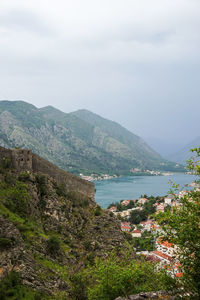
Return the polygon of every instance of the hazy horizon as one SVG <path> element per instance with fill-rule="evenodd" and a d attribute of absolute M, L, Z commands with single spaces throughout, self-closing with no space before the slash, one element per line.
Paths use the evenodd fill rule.
<path fill-rule="evenodd" d="M 0 61 L 1 65 L 0 74 L 1 83 L 0 88 L 0 100 L 22 100 L 39 107 L 51 105 L 67 113 L 81 109 L 87 109 L 105 118 L 115 121 L 134 133 L 146 140 L 151 139 L 163 140 L 167 145 L 176 145 L 183 146 L 199 136 L 200 120 L 199 116 L 200 104 L 200 37 L 199 33 L 200 23 L 200 2 L 196 0 L 177 0 L 173 1 L 145 0 L 138 1 L 134 0 L 119 1 L 75 0 L 71 2 L 59 0 L 55 2 L 50 0 L 38 1 L 10 0 L 0 2 Z"/>

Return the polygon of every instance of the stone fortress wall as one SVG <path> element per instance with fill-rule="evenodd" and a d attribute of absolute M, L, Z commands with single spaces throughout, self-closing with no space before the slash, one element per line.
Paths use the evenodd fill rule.
<path fill-rule="evenodd" d="M 31 150 L 23 149 L 7 149 L 3 147 L 0 147 L 0 163 L 7 158 L 11 161 L 11 166 L 18 171 L 29 171 L 35 173 L 40 173 L 48 175 L 58 182 L 65 184 L 67 191 L 73 190 L 79 192 L 88 196 L 94 199 L 94 184 L 88 181 L 82 179 L 74 175 L 59 168 L 48 161 L 35 154 L 33 154 Z"/>

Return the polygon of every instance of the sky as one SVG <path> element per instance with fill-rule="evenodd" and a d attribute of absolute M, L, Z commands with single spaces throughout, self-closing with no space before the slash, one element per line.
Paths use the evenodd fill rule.
<path fill-rule="evenodd" d="M 119 123 L 134 133 L 145 138 L 153 137 L 169 143 L 185 144 L 200 135 L 200 11 L 200 0 L 78 0 L 0 0 L 0 100 L 23 100 L 40 107 L 51 105 L 65 112 L 69 112 L 84 108 L 92 111 L 104 117 Z"/>

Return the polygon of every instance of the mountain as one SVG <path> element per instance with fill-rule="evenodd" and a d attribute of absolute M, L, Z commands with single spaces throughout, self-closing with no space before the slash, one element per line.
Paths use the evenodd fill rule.
<path fill-rule="evenodd" d="M 196 147 L 200 147 L 200 137 L 198 137 L 183 147 L 178 151 L 170 155 L 168 155 L 168 159 L 172 160 L 170 161 L 175 161 L 183 164 L 189 159 L 193 156 L 192 152 L 189 150 Z"/>
<path fill-rule="evenodd" d="M 7 299 L 78 299 L 73 297 L 68 297 L 75 281 L 77 272 L 83 267 L 94 263 L 95 257 L 103 258 L 116 249 L 127 249 L 126 239 L 120 228 L 120 221 L 111 213 L 107 210 L 103 210 L 94 202 L 94 184 L 66 172 L 60 169 L 37 155 L 33 154 L 30 150 L 18 149 L 11 150 L 0 147 L 0 299 Z M 80 299 L 85 299 L 80 292 Z"/>
<path fill-rule="evenodd" d="M 11 148 L 19 147 L 29 149 L 65 170 L 72 172 L 76 174 L 82 173 L 86 174 L 97 173 L 124 174 L 128 174 L 130 169 L 134 168 L 179 171 L 180 167 L 161 158 L 161 156 L 154 151 L 139 137 L 135 135 L 116 123 L 105 119 L 84 109 L 73 113 L 64 113 L 53 107 L 49 106 L 39 109 L 32 105 L 22 101 L 0 101 L 0 146 Z"/>
<path fill-rule="evenodd" d="M 159 138 L 153 137 L 145 137 L 144 139 L 148 144 L 153 149 L 160 154 L 163 158 L 168 159 L 169 159 L 170 155 L 176 152 L 181 148 L 185 145 L 184 144 L 180 142 L 168 142 Z"/>

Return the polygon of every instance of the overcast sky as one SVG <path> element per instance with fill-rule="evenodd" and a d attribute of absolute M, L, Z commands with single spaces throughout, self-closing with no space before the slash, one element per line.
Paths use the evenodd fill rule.
<path fill-rule="evenodd" d="M 20 99 L 40 107 L 52 105 L 66 112 L 70 112 L 82 108 L 90 110 L 104 117 L 118 122 L 133 132 L 143 137 L 157 137 L 170 142 L 175 140 L 185 143 L 200 135 L 200 0 L 24 0 L 0 0 L 0 99 L 16 100 Z"/>

